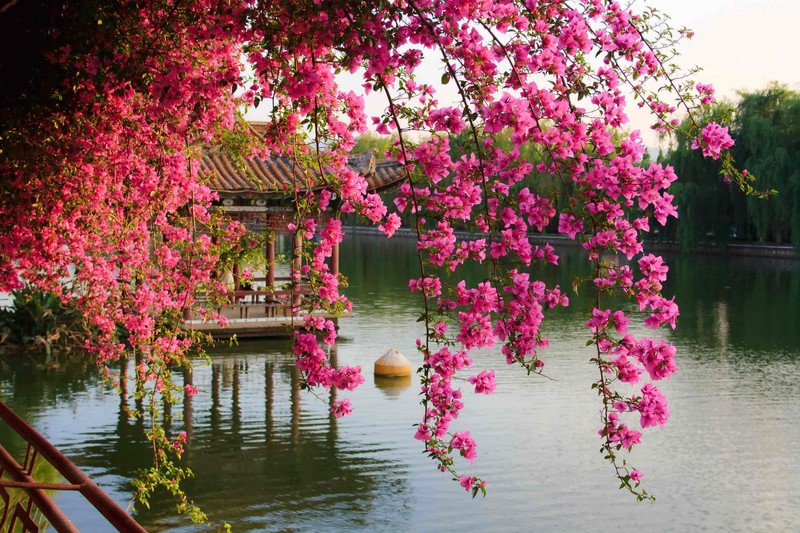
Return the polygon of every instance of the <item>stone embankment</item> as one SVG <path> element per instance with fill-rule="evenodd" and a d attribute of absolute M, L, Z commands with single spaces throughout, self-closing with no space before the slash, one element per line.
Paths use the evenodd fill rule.
<path fill-rule="evenodd" d="M 800 255 L 792 245 L 775 245 L 755 243 L 730 243 L 726 246 L 705 245 L 697 249 L 694 253 L 702 255 L 721 255 L 726 254 L 738 256 L 757 257 L 768 257 L 784 259 L 800 259 Z M 579 246 L 576 242 L 566 236 L 549 234 L 535 234 L 530 236 L 532 241 L 537 244 L 546 243 L 561 246 Z M 680 252 L 679 244 L 672 242 L 646 242 L 645 247 L 649 252 Z M 345 232 L 350 235 L 383 235 L 377 228 L 363 226 L 350 226 L 345 228 Z M 401 228 L 396 232 L 395 237 L 415 237 L 415 232 L 409 228 Z M 459 238 L 480 238 L 479 234 L 464 232 L 455 232 Z"/>

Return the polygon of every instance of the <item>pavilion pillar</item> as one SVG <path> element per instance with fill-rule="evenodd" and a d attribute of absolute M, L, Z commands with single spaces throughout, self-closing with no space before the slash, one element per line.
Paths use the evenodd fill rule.
<path fill-rule="evenodd" d="M 292 307 L 296 307 L 300 305 L 301 297 L 300 289 L 302 284 L 302 263 L 303 237 L 301 232 L 297 231 L 294 236 L 294 249 L 292 261 L 292 282 L 294 283 L 295 293 L 292 299 Z"/>
<path fill-rule="evenodd" d="M 236 261 L 233 266 L 233 285 L 234 295 L 232 299 L 233 303 L 236 304 L 238 303 L 238 298 L 234 292 L 240 290 L 241 272 L 241 266 L 239 262 L 240 261 Z"/>
<path fill-rule="evenodd" d="M 339 250 L 339 243 L 334 243 L 331 256 L 331 273 L 336 277 L 339 273 L 339 259 L 340 255 Z"/>
<path fill-rule="evenodd" d="M 302 260 L 303 240 L 302 233 L 298 232 L 294 234 L 294 246 L 292 264 L 292 268 L 296 275 L 300 276 L 300 270 L 302 266 Z"/>
<path fill-rule="evenodd" d="M 271 289 L 274 290 L 275 278 L 275 235 L 273 232 L 267 240 L 266 249 L 266 260 L 268 269 L 266 285 Z"/>

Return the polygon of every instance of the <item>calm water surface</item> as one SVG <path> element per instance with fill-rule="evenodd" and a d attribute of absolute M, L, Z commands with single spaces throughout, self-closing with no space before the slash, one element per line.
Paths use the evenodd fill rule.
<path fill-rule="evenodd" d="M 478 354 L 473 368 L 496 368 L 498 387 L 492 396 L 465 394 L 467 407 L 452 430 L 469 429 L 479 444 L 477 463 L 462 470 L 488 479 L 489 497 L 473 500 L 456 484 L 435 469 L 412 436 L 421 414 L 417 385 L 394 381 L 376 382 L 371 373 L 372 362 L 392 346 L 414 360 L 414 341 L 420 332 L 413 300 L 405 286 L 415 266 L 411 241 L 358 238 L 342 247 L 343 271 L 349 273 L 356 314 L 341 321 L 340 342 L 332 354 L 340 364 L 363 365 L 367 382 L 347 396 L 357 408 L 354 416 L 336 420 L 328 415 L 327 404 L 298 389 L 298 375 L 284 341 L 250 342 L 214 354 L 211 365 L 196 368 L 191 378 L 202 394 L 172 408 L 177 420 L 172 429 L 191 434 L 186 458 L 197 477 L 186 485 L 191 495 L 215 521 L 229 521 L 237 531 L 557 531 L 620 530 L 679 531 L 793 531 L 800 528 L 800 273 L 797 263 L 737 258 L 672 258 L 669 294 L 675 294 L 682 309 L 678 330 L 664 333 L 679 347 L 679 373 L 659 387 L 668 395 L 672 416 L 664 429 L 650 430 L 630 461 L 643 472 L 646 489 L 658 497 L 655 503 L 638 503 L 629 494 L 618 491 L 610 468 L 598 452 L 599 403 L 589 387 L 596 373 L 585 345 L 585 299 L 574 297 L 572 307 L 549 317 L 550 349 L 543 355 L 550 380 L 508 368 L 495 353 Z M 0 395 L 124 506 L 130 498 L 129 478 L 149 461 L 142 427 L 121 414 L 121 397 L 98 382 L 90 365 L 78 362 L 55 369 L 37 369 L 32 362 L 6 363 L 0 376 Z M 172 501 L 162 494 L 149 510 L 140 509 L 137 518 L 151 531 L 204 531 L 174 516 Z M 105 531 L 102 521 L 75 497 L 59 495 L 57 501 L 85 531 Z M 544 268 L 536 274 L 566 287 L 585 268 L 575 252 L 562 250 L 563 272 Z M 1 441 L 11 442 L 7 428 L 0 426 Z"/>

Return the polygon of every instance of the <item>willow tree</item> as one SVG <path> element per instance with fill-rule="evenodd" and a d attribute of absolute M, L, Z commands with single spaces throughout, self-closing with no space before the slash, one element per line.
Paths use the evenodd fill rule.
<path fill-rule="evenodd" d="M 677 240 L 683 251 L 693 251 L 700 245 L 726 244 L 736 222 L 733 205 L 739 195 L 730 193 L 731 183 L 722 177 L 722 161 L 704 157 L 690 146 L 693 140 L 679 136 L 675 140 L 675 147 L 667 154 L 666 163 L 675 168 L 676 172 L 681 178 L 672 188 L 681 217 L 670 221 L 663 232 L 668 240 Z M 729 124 L 733 111 L 732 103 L 725 101 L 716 103 L 702 115 L 697 117 L 698 121 L 703 124 L 713 121 Z M 691 118 L 684 121 L 684 126 L 688 126 Z"/>
<path fill-rule="evenodd" d="M 596 295 L 586 325 L 597 377 L 599 443 L 622 487 L 644 499 L 639 472 L 627 463 L 624 454 L 640 443 L 643 428 L 664 425 L 670 412 L 655 382 L 675 372 L 675 348 L 665 341 L 631 335 L 627 325 L 634 319 L 654 329 L 677 324 L 678 305 L 660 292 L 669 269 L 661 258 L 644 252 L 641 233 L 678 215 L 668 188 L 677 176 L 661 164 L 639 165 L 646 150 L 638 133 L 615 136 L 629 122 L 625 106 L 631 100 L 651 111 L 655 129 L 675 130 L 677 111 L 693 113 L 713 100 L 713 88 L 692 82 L 673 68 L 675 44 L 689 34 L 646 5 L 635 8 L 604 0 L 344 0 L 192 0 L 61 0 L 44 17 L 22 3 L 5 2 L 0 19 L 28 35 L 30 64 L 21 85 L 5 84 L 17 97 L 3 99 L 0 210 L 0 285 L 6 290 L 34 284 L 80 306 L 97 334 L 86 341 L 102 368 L 121 357 L 138 357 L 136 376 L 149 400 L 143 413 L 150 421 L 155 463 L 137 483 L 142 498 L 160 484 L 182 497 L 181 506 L 203 519 L 179 488 L 185 472 L 173 463 L 186 435 L 170 440 L 158 424 L 160 400 L 182 390 L 173 368 L 188 364 L 198 345 L 181 325 L 181 312 L 201 295 L 223 289 L 211 273 L 242 244 L 242 228 L 210 209 L 214 199 L 195 161 L 205 146 L 222 144 L 239 157 L 287 156 L 302 171 L 293 188 L 297 217 L 290 230 L 303 235 L 305 270 L 315 290 L 305 307 L 338 312 L 351 306 L 338 290 L 343 279 L 330 271 L 325 261 L 344 234 L 337 219 L 318 227 L 316 215 L 336 196 L 344 212 L 356 212 L 391 237 L 401 221 L 398 213 L 411 213 L 421 271 L 409 286 L 418 295 L 424 331 L 417 344 L 423 403 L 415 436 L 437 466 L 474 494 L 486 489 L 481 477 L 461 471 L 477 457 L 477 445 L 465 428 L 451 427 L 465 404 L 457 372 L 477 394 L 495 390 L 494 371 L 470 368 L 472 350 L 498 346 L 499 361 L 541 374 L 548 342 L 539 329 L 549 309 L 569 304 L 567 293 L 532 277 L 534 263 L 560 263 L 551 245 L 533 246 L 528 235 L 551 224 L 582 246 L 594 276 L 575 282 Z M 364 380 L 358 368 L 331 368 L 324 349 L 336 340 L 334 323 L 309 316 L 297 320 L 293 350 L 307 387 L 352 389 Z M 357 136 L 370 128 L 397 137 L 390 156 L 405 166 L 405 179 L 391 205 L 367 191 L 365 180 L 346 165 Z M 684 133 L 705 156 L 724 158 L 730 175 L 749 188 L 725 155 L 732 142 L 724 127 L 692 124 Z M 237 113 L 259 104 L 269 115 L 264 137 L 249 136 Z M 487 278 L 476 285 L 445 282 L 467 262 L 487 262 Z M 547 196 L 517 185 L 534 170 L 559 184 Z M 385 108 L 373 117 L 365 112 L 364 94 L 379 93 Z M 345 71 L 361 80 L 357 90 L 342 89 L 336 75 Z M 459 157 L 450 155 L 449 137 L 465 133 Z M 345 398 L 332 404 L 337 417 L 349 413 L 353 406 Z M 533 163 L 520 156 L 527 145 L 543 156 Z M 622 311 L 619 294 L 634 299 L 633 311 Z M 470 228 L 474 237 L 457 237 L 455 226 Z M 629 262 L 607 262 L 608 254 L 622 254 Z M 507 131 L 510 145 L 494 140 Z"/>
<path fill-rule="evenodd" d="M 776 83 L 763 90 L 740 94 L 737 102 L 718 102 L 705 114 L 697 118 L 702 123 L 717 121 L 729 125 L 736 144 L 730 152 L 742 167 L 759 176 L 759 186 L 778 192 L 765 201 L 755 195 L 747 196 L 740 194 L 721 162 L 705 158 L 691 148 L 691 142 L 678 137 L 676 147 L 667 155 L 666 162 L 674 167 L 682 179 L 673 189 L 682 214 L 681 219 L 670 223 L 670 233 L 687 249 L 695 249 L 700 242 L 724 244 L 731 238 L 748 241 L 782 244 L 790 243 L 800 248 L 800 133 L 800 94 Z M 685 121 L 687 126 L 693 118 Z"/>
<path fill-rule="evenodd" d="M 732 128 L 737 140 L 733 154 L 743 166 L 758 175 L 763 186 L 778 191 L 778 195 L 765 202 L 750 198 L 746 199 L 743 226 L 746 238 L 763 242 L 791 243 L 800 250 L 800 94 L 776 83 L 763 90 L 741 94 Z"/>

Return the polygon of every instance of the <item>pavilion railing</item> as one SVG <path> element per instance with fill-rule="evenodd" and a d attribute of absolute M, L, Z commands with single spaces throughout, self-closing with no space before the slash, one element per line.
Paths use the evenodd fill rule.
<path fill-rule="evenodd" d="M 4 403 L 0 400 L 0 418 L 27 443 L 25 457 L 22 465 L 0 444 L 0 532 L 39 532 L 51 525 L 57 532 L 75 532 L 79 531 L 69 518 L 57 507 L 46 491 L 77 491 L 100 512 L 110 525 L 122 532 L 147 532 L 144 528 L 111 499 L 106 493 L 45 438 L 37 432 Z M 39 483 L 32 477 L 36 463 L 39 458 L 44 459 L 65 479 L 66 483 Z M 21 489 L 27 497 L 20 501 L 13 499 L 8 489 Z"/>

